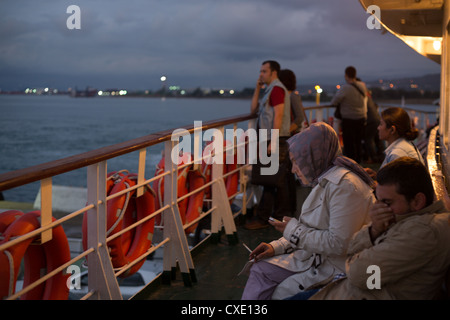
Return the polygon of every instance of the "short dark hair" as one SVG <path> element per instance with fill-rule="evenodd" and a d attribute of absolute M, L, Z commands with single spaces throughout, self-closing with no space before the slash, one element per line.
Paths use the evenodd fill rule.
<path fill-rule="evenodd" d="M 352 66 L 348 66 L 345 70 L 345 74 L 348 75 L 346 76 L 352 79 L 355 79 L 357 74 L 356 68 Z"/>
<path fill-rule="evenodd" d="M 430 175 L 426 167 L 417 159 L 409 157 L 401 157 L 387 164 L 380 169 L 377 174 L 377 182 L 381 185 L 395 185 L 397 193 L 404 195 L 407 200 L 410 201 L 420 192 L 425 194 L 426 198 L 426 206 L 433 204 L 435 193 Z"/>
<path fill-rule="evenodd" d="M 263 65 L 268 63 L 270 66 L 271 71 L 276 71 L 278 75 L 280 73 L 280 69 L 281 69 L 280 65 L 277 61 L 271 60 L 267 60 L 262 63 L 262 65 Z"/>
<path fill-rule="evenodd" d="M 293 71 L 292 71 L 288 69 L 285 69 L 281 70 L 279 74 L 278 73 L 279 79 L 289 91 L 294 91 L 296 88 L 296 77 Z"/>

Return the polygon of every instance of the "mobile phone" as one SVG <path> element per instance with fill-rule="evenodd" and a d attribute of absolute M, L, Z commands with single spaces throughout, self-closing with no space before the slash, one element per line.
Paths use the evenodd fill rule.
<path fill-rule="evenodd" d="M 269 221 L 276 222 L 282 222 L 272 217 L 269 217 Z"/>

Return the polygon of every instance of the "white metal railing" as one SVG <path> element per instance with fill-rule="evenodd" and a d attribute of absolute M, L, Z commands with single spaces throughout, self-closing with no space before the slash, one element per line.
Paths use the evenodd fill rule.
<path fill-rule="evenodd" d="M 401 107 L 408 112 L 410 118 L 422 134 L 431 126 L 435 124 L 432 120 L 437 118 L 439 114 L 439 106 L 434 110 L 420 110 L 409 107 Z M 322 105 L 318 106 L 304 107 L 309 122 L 318 122 L 323 121 L 327 122 L 333 126 L 337 131 L 338 127 L 338 122 L 334 118 L 334 113 L 335 107 L 328 105 Z M 379 112 L 394 106 L 381 104 L 379 107 Z"/>

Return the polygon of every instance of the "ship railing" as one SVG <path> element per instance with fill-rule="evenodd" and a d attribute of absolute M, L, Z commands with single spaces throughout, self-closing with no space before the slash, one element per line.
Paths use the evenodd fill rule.
<path fill-rule="evenodd" d="M 402 107 L 406 111 L 407 111 L 414 126 L 419 129 L 420 134 L 418 140 L 424 139 L 426 130 L 435 125 L 439 114 L 439 106 L 435 106 L 434 110 L 429 107 L 420 109 L 406 106 L 385 104 L 379 104 L 378 110 L 380 114 L 384 110 L 391 107 Z M 310 122 L 323 121 L 328 123 L 334 127 L 338 133 L 339 127 L 339 122 L 334 117 L 335 106 L 330 105 L 320 105 L 316 106 L 312 106 L 304 107 L 307 118 Z"/>
<path fill-rule="evenodd" d="M 242 206 L 240 212 L 233 213 L 230 206 L 230 200 L 243 192 L 243 203 L 246 203 L 246 186 L 245 171 L 249 164 L 238 165 L 237 169 L 223 174 L 223 164 L 212 162 L 212 181 L 177 199 L 177 183 L 178 171 L 187 166 L 194 165 L 194 161 L 179 166 L 172 163 L 171 154 L 177 150 L 180 139 L 173 139 L 174 130 L 166 130 L 154 134 L 58 160 L 0 175 L 0 191 L 11 189 L 40 180 L 41 211 L 40 228 L 0 245 L 0 251 L 5 251 L 21 242 L 36 237 L 41 244 L 52 240 L 52 228 L 77 217 L 87 212 L 87 249 L 72 259 L 6 299 L 14 300 L 38 286 L 60 272 L 66 273 L 67 268 L 86 258 L 88 270 L 88 293 L 80 299 L 122 299 L 117 277 L 158 249 L 163 247 L 163 282 L 170 281 L 172 270 L 178 266 L 186 286 L 197 280 L 185 230 L 211 213 L 211 235 L 218 235 L 223 228 L 229 239 L 236 239 L 235 216 L 240 213 L 245 214 L 246 206 Z M 164 201 L 162 207 L 148 216 L 112 235 L 107 237 L 107 202 L 128 192 L 136 190 L 138 196 L 142 193 L 145 186 L 164 176 Z M 111 262 L 107 243 L 159 214 L 164 216 L 163 240 L 151 246 L 147 252 L 125 266 L 118 269 L 114 268 Z M 87 205 L 54 221 L 52 206 L 52 177 L 75 170 L 87 167 Z M 120 192 L 106 195 L 107 174 L 107 161 L 114 158 L 137 151 L 139 152 L 138 163 L 137 184 Z M 202 212 L 198 218 L 184 225 L 182 223 L 177 203 L 207 187 L 212 189 L 209 211 Z M 203 123 L 201 128 L 191 126 L 184 129 L 190 134 L 194 134 L 196 129 L 203 131 L 213 128 L 219 130 L 223 133 L 226 126 L 232 126 L 236 130 L 239 124 L 254 128 L 256 115 L 248 114 Z M 145 166 L 148 159 L 147 148 L 158 144 L 164 144 L 165 171 L 149 179 L 145 179 Z M 223 178 L 236 173 L 240 174 L 240 185 L 237 193 L 228 196 Z M 194 149 L 201 148 L 198 140 L 194 139 Z M 239 147 L 236 142 L 231 148 Z M 227 148 L 223 148 L 223 152 L 227 152 Z"/>

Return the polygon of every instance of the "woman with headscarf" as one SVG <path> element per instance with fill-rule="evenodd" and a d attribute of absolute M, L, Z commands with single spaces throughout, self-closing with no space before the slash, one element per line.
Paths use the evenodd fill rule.
<path fill-rule="evenodd" d="M 345 262 L 347 247 L 352 235 L 368 222 L 368 211 L 374 201 L 373 190 L 373 181 L 363 168 L 351 159 L 343 156 L 336 132 L 327 123 L 318 122 L 288 140 L 290 156 L 293 166 L 292 170 L 303 182 L 311 185 L 313 189 L 303 204 L 299 219 L 285 217 L 283 221 L 270 222 L 276 229 L 283 233 L 283 237 L 269 243 L 261 243 L 250 255 L 250 259 L 255 259 L 242 298 L 248 300 L 283 299 L 308 290 L 321 287 L 330 281 L 337 275 L 345 272 Z"/>

